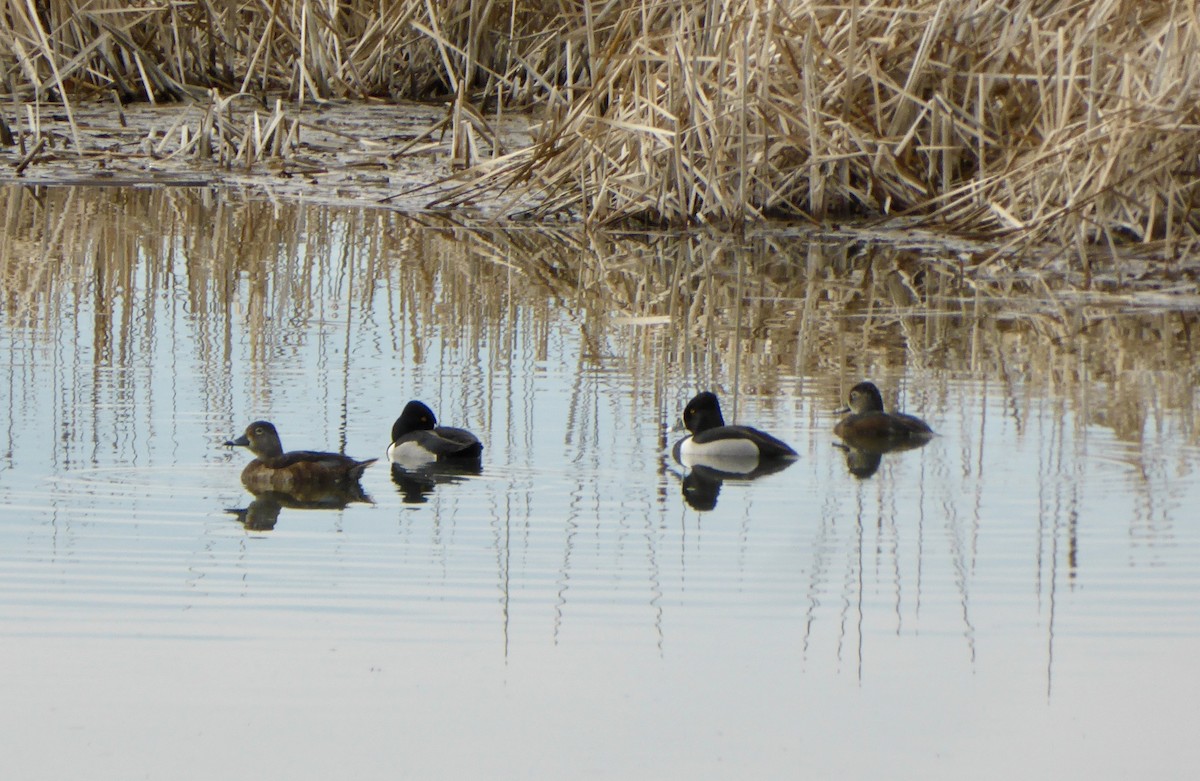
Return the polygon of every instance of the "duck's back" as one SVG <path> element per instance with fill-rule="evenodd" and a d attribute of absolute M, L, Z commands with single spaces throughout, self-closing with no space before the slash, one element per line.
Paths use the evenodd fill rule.
<path fill-rule="evenodd" d="M 840 437 L 887 438 L 928 437 L 933 435 L 932 429 L 922 420 L 914 416 L 901 413 L 890 413 L 875 411 L 851 415 L 835 424 L 834 433 Z"/>
<path fill-rule="evenodd" d="M 254 459 L 244 468 L 241 477 L 244 484 L 253 490 L 295 491 L 299 486 L 350 483 L 359 480 L 365 469 L 377 459 L 359 461 L 343 454 L 315 451 L 292 451 L 278 456 Z"/>
<path fill-rule="evenodd" d="M 471 432 L 462 428 L 439 426 L 432 429 L 422 429 L 405 434 L 392 443 L 388 451 L 389 460 L 396 461 L 435 459 L 464 459 L 479 458 L 482 454 L 483 446 L 479 439 Z"/>

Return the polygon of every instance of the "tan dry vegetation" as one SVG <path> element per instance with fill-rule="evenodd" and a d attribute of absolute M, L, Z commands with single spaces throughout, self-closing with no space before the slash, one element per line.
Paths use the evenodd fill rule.
<path fill-rule="evenodd" d="M 1020 427 L 1033 417 L 1033 405 L 1066 397 L 1072 426 L 1102 425 L 1128 441 L 1141 441 L 1150 428 L 1180 419 L 1185 441 L 1200 442 L 1195 416 L 1200 409 L 1200 369 L 1193 347 L 1200 324 L 1194 310 L 1169 308 L 1181 302 L 1163 297 L 1137 311 L 1124 296 L 1091 296 L 1080 290 L 1051 291 L 1040 274 L 1012 276 L 1003 281 L 979 281 L 947 258 L 932 261 L 927 251 L 835 239 L 790 240 L 765 232 L 735 243 L 719 232 L 614 235 L 610 232 L 493 230 L 433 223 L 426 226 L 425 256 L 438 257 L 448 252 L 460 261 L 441 287 L 469 298 L 477 290 L 561 301 L 576 319 L 590 364 L 627 373 L 660 410 L 675 410 L 679 387 L 707 387 L 764 398 L 788 397 L 804 386 L 836 408 L 852 384 L 868 376 L 893 393 L 907 385 L 922 397 L 921 407 L 941 415 L 946 380 L 978 379 L 982 396 L 999 394 Z M 816 430 L 830 426 L 829 416 L 818 411 L 811 423 Z M 535 322 L 551 312 L 539 309 Z"/>
<path fill-rule="evenodd" d="M 1019 424 L 1040 399 L 1069 399 L 1075 426 L 1100 424 L 1135 442 L 1151 427 L 1178 420 L 1184 441 L 1197 442 L 1200 375 L 1194 344 L 1200 325 L 1194 310 L 1152 309 L 1130 313 L 1124 303 L 1049 292 L 1038 275 L 984 283 L 918 251 L 839 240 L 788 240 L 766 233 L 735 243 L 719 232 L 673 235 L 470 228 L 432 217 L 419 222 L 383 209 L 348 210 L 290 203 L 237 202 L 190 190 L 50 189 L 0 188 L 0 306 L 12 330 L 30 334 L 31 347 L 90 338 L 95 368 L 135 364 L 139 344 L 167 338 L 177 340 L 173 353 L 190 356 L 208 379 L 227 375 L 234 321 L 243 321 L 263 397 L 278 383 L 297 335 L 320 323 L 341 345 L 351 330 L 387 360 L 407 348 L 414 360 L 404 371 L 438 370 L 448 356 L 427 354 L 425 346 L 480 358 L 479 378 L 507 375 L 521 340 L 543 360 L 565 325 L 581 334 L 580 374 L 620 371 L 664 414 L 678 413 L 678 388 L 706 387 L 763 397 L 787 397 L 806 388 L 835 408 L 852 383 L 869 376 L 886 389 L 918 388 L 924 410 L 937 411 L 948 380 L 975 379 L 982 394 L 1000 393 Z M 158 301 L 186 308 L 186 332 L 153 322 Z M 228 409 L 227 384 L 214 381 L 212 409 Z M 813 428 L 828 428 L 829 417 L 817 410 Z M 78 322 L 81 306 L 95 319 Z"/>
<path fill-rule="evenodd" d="M 4 4 L 0 19 L 0 55 L 25 166 L 31 162 L 38 115 L 46 101 L 61 100 L 75 148 L 86 143 L 71 114 L 78 102 L 99 96 L 133 100 L 200 100 L 209 112 L 198 121 L 150 142 L 163 146 L 167 136 L 190 156 L 246 166 L 295 148 L 297 104 L 330 99 L 439 99 L 447 114 L 431 131 L 446 133 L 450 166 L 440 174 L 460 176 L 460 187 L 435 199 L 439 205 L 479 202 L 506 188 L 508 208 L 541 215 L 565 211 L 595 223 L 627 221 L 740 225 L 775 215 L 821 219 L 840 214 L 917 215 L 942 230 L 1052 241 L 1082 256 L 1088 243 L 1153 242 L 1157 257 L 1177 258 L 1192 251 L 1200 221 L 1195 205 L 1200 160 L 1200 19 L 1193 3 L 1127 0 L 1087 3 L 1047 0 L 853 0 L 849 3 L 649 0 L 597 3 L 402 0 L 398 2 L 150 3 L 54 1 Z M 515 108 L 535 107 L 539 124 L 534 142 L 501 156 L 492 125 Z M 223 118 L 234 95 L 256 95 L 263 112 L 236 126 Z M 394 142 L 393 156 L 412 150 L 412 139 Z"/>
<path fill-rule="evenodd" d="M 932 2 L 657 3 L 628 6 L 606 28 L 605 44 L 587 72 L 588 85 L 547 124 L 541 142 L 498 164 L 503 176 L 539 187 L 548 195 L 542 209 L 569 208 L 600 221 L 640 214 L 650 220 L 747 222 L 772 214 L 913 213 L 951 229 L 1020 233 L 1067 243 L 1125 236 L 1191 240 L 1198 223 L 1194 204 L 1200 145 L 1197 20 L 1186 3 L 1062 3 Z"/>

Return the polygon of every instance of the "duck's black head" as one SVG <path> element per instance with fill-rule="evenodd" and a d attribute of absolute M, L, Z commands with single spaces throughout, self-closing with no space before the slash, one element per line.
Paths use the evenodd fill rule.
<path fill-rule="evenodd" d="M 395 442 L 405 435 L 414 431 L 434 429 L 437 424 L 436 417 L 430 408 L 420 401 L 412 400 L 406 405 L 401 414 L 395 422 L 392 431 L 392 441 Z"/>
<path fill-rule="evenodd" d="M 698 394 L 690 400 L 684 409 L 682 416 L 684 426 L 694 435 L 707 430 L 725 425 L 717 396 L 713 393 L 706 391 Z"/>

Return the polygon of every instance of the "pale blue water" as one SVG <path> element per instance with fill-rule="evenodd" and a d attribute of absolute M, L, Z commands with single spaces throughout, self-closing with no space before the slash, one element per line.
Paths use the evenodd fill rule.
<path fill-rule="evenodd" d="M 741 297 L 731 294 L 737 248 L 675 253 L 676 239 L 580 246 L 532 234 L 458 234 L 381 212 L 261 204 L 190 191 L 43 191 L 41 201 L 9 188 L 0 319 L 0 431 L 0 745 L 11 777 L 830 778 L 1184 777 L 1200 758 L 1193 738 L 1200 628 L 1196 364 L 1183 334 L 1195 313 L 1098 314 L 1089 330 L 1055 344 L 1052 318 L 1013 319 L 1014 300 L 972 301 L 930 284 L 928 306 L 916 312 L 875 299 L 869 312 L 855 302 L 863 268 L 845 257 L 819 273 L 800 238 L 748 253 Z M 274 420 L 286 446 L 382 457 L 392 421 L 410 397 L 429 402 L 444 423 L 472 428 L 486 443 L 482 470 L 419 489 L 399 487 L 381 461 L 361 481 L 372 501 L 324 511 L 282 507 L 270 528 L 246 529 L 230 511 L 251 504 L 237 477 L 248 454 L 219 446 L 256 417 Z M 789 469 L 752 481 L 725 481 L 710 512 L 690 508 L 681 492 L 685 470 L 669 458 L 673 422 L 691 394 L 702 387 L 720 391 L 728 416 L 775 432 L 802 454 Z M 853 477 L 831 431 L 845 389 L 866 375 L 940 432 L 925 449 L 887 455 L 871 477 Z"/>

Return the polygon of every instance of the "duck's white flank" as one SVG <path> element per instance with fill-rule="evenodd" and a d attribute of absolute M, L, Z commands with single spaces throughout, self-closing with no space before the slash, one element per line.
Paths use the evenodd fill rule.
<path fill-rule="evenodd" d="M 749 439 L 741 438 L 728 438 L 700 444 L 696 443 L 693 437 L 688 436 L 680 444 L 680 460 L 693 460 L 697 462 L 714 459 L 749 460 L 758 461 L 760 454 L 758 445 Z"/>
<path fill-rule="evenodd" d="M 392 443 L 387 450 L 387 456 L 392 463 L 398 463 L 404 466 L 424 464 L 436 460 L 437 455 L 424 447 L 417 441 L 410 440 L 399 443 Z"/>

